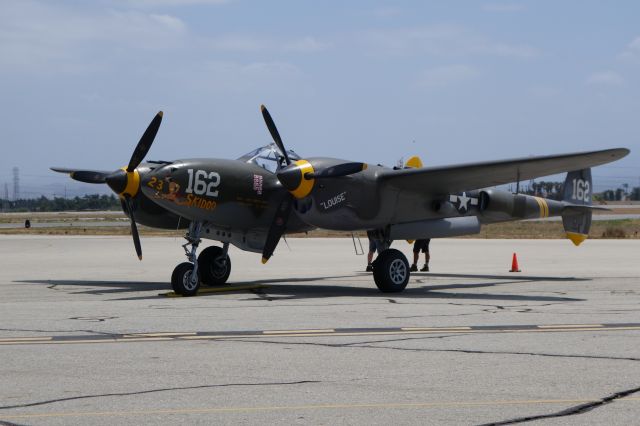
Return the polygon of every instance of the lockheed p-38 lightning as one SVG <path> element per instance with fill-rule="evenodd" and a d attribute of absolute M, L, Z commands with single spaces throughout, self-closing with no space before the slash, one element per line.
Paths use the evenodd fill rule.
<path fill-rule="evenodd" d="M 187 296 L 195 295 L 201 285 L 220 285 L 226 282 L 232 269 L 228 251 L 229 243 L 245 251 L 261 253 L 263 264 L 271 257 L 283 235 L 308 231 L 317 228 L 345 231 L 367 231 L 381 242 L 457 236 L 480 232 L 481 224 L 561 215 L 567 236 L 577 245 L 588 236 L 592 215 L 592 184 L 590 168 L 622 158 L 630 152 L 626 148 L 435 167 L 423 167 L 418 157 L 412 157 L 402 169 L 325 157 L 303 158 L 285 147 L 269 111 L 262 105 L 261 111 L 274 143 L 255 150 L 237 159 L 196 158 L 171 161 L 143 161 L 158 131 L 163 115 L 160 111 L 153 119 L 138 143 L 127 166 L 115 171 L 57 168 L 51 170 L 69 174 L 72 179 L 87 183 L 106 184 L 120 197 L 124 211 L 130 219 L 132 236 L 137 256 L 143 257 L 136 223 L 163 229 L 186 229 L 184 247 L 188 262 L 178 264 L 172 273 L 171 284 L 175 292 Z M 409 263 L 401 251 L 386 247 L 373 263 L 373 275 L 376 286 L 383 292 L 401 292 L 411 277 Z M 485 188 L 568 171 L 561 201 Z M 220 241 L 222 246 L 211 246 L 197 253 L 202 238 Z"/>

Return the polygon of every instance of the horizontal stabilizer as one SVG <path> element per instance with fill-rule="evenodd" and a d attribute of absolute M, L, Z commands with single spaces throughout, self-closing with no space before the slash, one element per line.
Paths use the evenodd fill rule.
<path fill-rule="evenodd" d="M 590 211 L 598 210 L 599 211 L 611 211 L 611 209 L 606 207 L 598 206 L 583 205 L 569 204 L 565 204 L 563 210 L 563 214 L 568 213 L 575 212 L 576 214 L 585 212 Z"/>

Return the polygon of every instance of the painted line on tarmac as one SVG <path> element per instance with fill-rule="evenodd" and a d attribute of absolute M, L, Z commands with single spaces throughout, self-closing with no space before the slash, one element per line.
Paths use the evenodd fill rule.
<path fill-rule="evenodd" d="M 78 412 L 27 413 L 1 416 L 4 420 L 67 417 L 129 416 L 138 415 L 185 414 L 245 413 L 250 412 L 279 411 L 322 410 L 331 409 L 335 410 L 342 409 L 402 409 L 474 407 L 522 405 L 584 404 L 601 401 L 598 399 L 543 399 L 538 400 L 507 400 L 485 401 L 454 401 L 432 402 L 400 403 L 369 403 L 335 404 L 304 405 L 290 406 L 221 407 L 177 409 L 133 410 Z M 616 402 L 640 402 L 640 397 L 629 397 L 616 400 Z"/>
<path fill-rule="evenodd" d="M 457 333 L 464 334 L 487 333 L 543 333 L 566 332 L 581 332 L 592 331 L 596 332 L 640 330 L 640 323 L 613 323 L 609 324 L 513 325 L 439 327 L 342 328 L 328 329 L 272 330 L 264 330 L 189 332 L 157 332 L 114 334 L 107 335 L 101 334 L 47 336 L 33 337 L 12 337 L 0 338 L 0 346 L 5 345 L 64 344 L 147 342 L 197 340 L 214 340 L 219 339 L 281 337 L 321 337 L 395 335 L 420 334 L 448 334 Z"/>
<path fill-rule="evenodd" d="M 262 333 L 266 335 L 283 334 L 298 334 L 302 332 L 306 334 L 314 333 L 325 334 L 331 333 L 335 333 L 335 329 L 318 329 L 314 330 L 313 329 L 309 330 L 277 330 L 263 331 Z"/>
<path fill-rule="evenodd" d="M 18 341 L 27 342 L 48 341 L 52 340 L 53 338 L 52 336 L 48 336 L 46 337 L 27 337 L 5 338 L 0 338 L 0 343 L 5 342 L 11 342 Z"/>
<path fill-rule="evenodd" d="M 438 330 L 441 328 L 429 327 L 404 327 L 400 330 L 407 331 L 429 331 Z M 449 327 L 451 328 L 447 328 L 447 330 L 472 330 L 472 327 Z"/>
<path fill-rule="evenodd" d="M 192 335 L 196 335 L 196 332 L 186 332 L 182 333 L 176 332 L 159 332 L 155 333 L 136 333 L 126 334 L 122 337 L 129 338 L 135 338 L 156 337 L 175 337 Z"/>
<path fill-rule="evenodd" d="M 562 325 L 539 325 L 538 328 L 545 329 L 566 328 L 590 328 L 605 327 L 601 324 L 566 324 Z"/>

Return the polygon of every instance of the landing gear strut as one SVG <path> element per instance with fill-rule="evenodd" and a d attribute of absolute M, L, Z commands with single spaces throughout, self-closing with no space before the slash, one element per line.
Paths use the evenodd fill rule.
<path fill-rule="evenodd" d="M 177 266 L 172 273 L 171 282 L 174 292 L 183 296 L 192 296 L 196 294 L 200 286 L 200 282 L 197 253 L 197 249 L 201 241 L 200 236 L 202 228 L 202 222 L 191 222 L 189 229 L 184 238 L 188 241 L 182 246 L 189 261 L 182 263 Z"/>

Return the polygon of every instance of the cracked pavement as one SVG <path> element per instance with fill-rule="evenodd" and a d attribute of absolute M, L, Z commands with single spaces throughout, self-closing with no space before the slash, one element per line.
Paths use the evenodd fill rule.
<path fill-rule="evenodd" d="M 370 275 L 363 272 L 363 257 L 354 255 L 351 239 L 289 239 L 290 251 L 284 246 L 265 267 L 257 255 L 231 249 L 233 269 L 230 281 L 236 284 L 266 283 L 267 288 L 189 298 L 165 298 L 157 295 L 167 291 L 172 268 L 183 260 L 179 238 L 144 238 L 145 261 L 137 262 L 128 237 L 34 237 L 4 236 L 0 238 L 0 257 L 4 262 L 0 272 L 0 339 L 13 339 L 17 344 L 0 346 L 0 424 L 155 424 L 159 423 L 408 424 L 634 424 L 640 412 L 640 329 L 598 330 L 597 324 L 640 324 L 639 241 L 589 240 L 577 249 L 563 240 L 473 240 L 449 239 L 432 241 L 431 273 L 415 273 L 405 293 L 383 295 L 375 289 Z M 285 331 L 339 329 L 379 330 L 391 328 L 444 328 L 441 332 L 406 334 L 315 335 L 287 336 Z M 159 338 L 164 333 L 228 332 L 238 330 L 265 331 L 283 330 L 285 334 L 199 340 Z M 540 325 L 539 329 L 469 332 L 462 327 Z M 507 273 L 512 252 L 517 251 L 522 274 Z M 47 344 L 43 339 L 62 336 L 79 337 L 65 344 Z M 144 339 L 105 339 L 133 333 L 149 334 Z M 393 245 L 409 255 L 411 246 L 399 241 Z M 560 333 L 543 327 L 567 325 Z"/>

